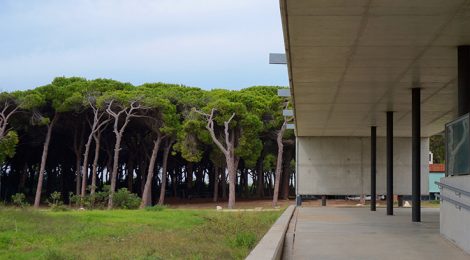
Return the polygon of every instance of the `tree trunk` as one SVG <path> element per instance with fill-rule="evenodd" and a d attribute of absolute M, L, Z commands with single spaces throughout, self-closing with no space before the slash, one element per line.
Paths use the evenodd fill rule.
<path fill-rule="evenodd" d="M 274 187 L 272 206 L 276 207 L 278 202 L 279 190 L 282 174 L 283 151 L 283 144 L 282 140 L 283 136 L 286 126 L 286 122 L 284 122 L 282 126 L 280 131 L 278 132 L 277 139 L 278 150 L 276 168 L 275 172 Z"/>
<path fill-rule="evenodd" d="M 154 173 L 155 163 L 157 158 L 159 147 L 161 142 L 161 138 L 159 135 L 154 142 L 154 144 L 148 168 L 147 177 L 145 184 L 140 207 L 141 209 L 151 205 L 151 191 L 152 181 Z"/>
<path fill-rule="evenodd" d="M 91 132 L 89 136 L 85 145 L 85 151 L 83 155 L 82 174 L 81 196 L 81 198 L 84 198 L 86 193 L 86 188 L 88 173 L 88 157 L 91 144 L 93 136 L 93 132 Z"/>
<path fill-rule="evenodd" d="M 177 194 L 178 178 L 178 173 L 182 172 L 181 171 L 181 168 L 177 169 L 174 169 L 173 172 L 172 177 L 173 175 L 172 179 L 173 197 L 177 198 Z"/>
<path fill-rule="evenodd" d="M 264 171 L 263 167 L 264 155 L 264 150 L 258 160 L 256 169 L 257 173 L 257 197 L 259 198 L 263 198 L 264 196 Z"/>
<path fill-rule="evenodd" d="M 21 193 L 23 193 L 24 192 L 25 184 L 27 178 L 28 172 L 28 164 L 25 162 L 24 166 L 22 170 L 20 170 L 20 174 L 18 187 L 18 191 Z"/>
<path fill-rule="evenodd" d="M 38 180 L 36 191 L 34 206 L 34 208 L 39 208 L 41 196 L 42 187 L 44 175 L 46 164 L 48 153 L 52 132 L 54 125 L 57 120 L 59 116 L 60 115 L 56 113 L 53 118 L 49 125 L 47 127 L 47 131 L 43 149 Z"/>
<path fill-rule="evenodd" d="M 226 170 L 223 168 L 222 167 L 221 174 L 221 179 L 222 191 L 222 195 L 223 199 L 226 199 L 227 197 L 227 185 L 226 174 Z"/>
<path fill-rule="evenodd" d="M 134 175 L 133 177 L 134 171 L 134 161 L 132 157 L 130 155 L 129 158 L 127 165 L 127 181 L 128 191 L 132 193 L 133 189 L 133 181 Z"/>
<path fill-rule="evenodd" d="M 84 123 L 81 130 L 80 135 L 79 137 L 78 132 L 78 128 L 75 132 L 74 145 L 73 143 L 76 160 L 76 164 L 75 168 L 76 176 L 76 195 L 80 195 L 81 189 L 80 190 L 81 184 L 81 174 L 82 172 L 80 168 L 82 157 L 81 159 L 82 153 L 83 141 L 84 127 Z"/>
<path fill-rule="evenodd" d="M 166 147 L 164 149 L 163 155 L 162 170 L 162 174 L 161 187 L 159 200 L 158 204 L 161 205 L 165 204 L 164 203 L 166 189 L 167 175 L 167 165 L 169 153 L 171 149 L 172 141 L 168 141 L 168 143 Z"/>
<path fill-rule="evenodd" d="M 244 168 L 242 172 L 243 180 L 243 184 L 242 188 L 243 192 L 243 196 L 246 198 L 249 197 L 249 193 L 248 178 L 248 169 Z"/>
<path fill-rule="evenodd" d="M 193 174 L 193 163 L 189 161 L 186 167 L 186 196 L 188 196 L 191 192 L 192 188 Z"/>
<path fill-rule="evenodd" d="M 229 179 L 228 181 L 229 183 L 229 189 L 228 208 L 232 210 L 235 206 L 236 189 L 237 177 L 237 171 L 238 161 L 233 154 L 235 152 L 231 151 L 231 156 L 228 156 L 226 160 Z"/>
<path fill-rule="evenodd" d="M 94 136 L 95 144 L 95 151 L 93 164 L 92 169 L 92 177 L 91 190 L 90 194 L 93 195 L 95 194 L 97 183 L 96 185 L 97 173 L 98 164 L 100 149 L 100 139 L 101 135 L 99 132 L 98 135 Z"/>
<path fill-rule="evenodd" d="M 144 160 L 140 163 L 139 170 L 141 176 L 140 183 L 140 191 L 141 197 L 144 192 L 145 184 L 146 184 L 147 164 L 146 160 Z"/>
<path fill-rule="evenodd" d="M 116 141 L 114 151 L 113 167 L 112 168 L 111 178 L 110 183 L 111 181 L 109 196 L 108 205 L 108 209 L 112 209 L 113 207 L 113 196 L 115 191 L 118 171 L 119 165 L 119 160 L 120 146 L 122 138 L 122 134 L 118 134 L 116 137 Z"/>
<path fill-rule="evenodd" d="M 199 166 L 195 172 L 196 178 L 196 190 L 199 195 L 202 191 L 203 185 L 204 172 L 203 165 L 201 164 L 199 164 Z"/>
<path fill-rule="evenodd" d="M 106 169 L 106 173 L 105 175 L 103 171 L 103 182 L 108 184 L 109 182 L 109 178 L 111 171 L 112 173 L 113 165 L 113 156 L 112 147 L 107 147 L 110 149 L 106 149 L 107 156 Z"/>
<path fill-rule="evenodd" d="M 219 181 L 219 177 L 220 171 L 219 167 L 215 166 L 214 167 L 214 187 L 213 198 L 213 202 L 217 202 L 218 200 Z"/>
<path fill-rule="evenodd" d="M 290 186 L 291 170 L 290 166 L 290 162 L 292 158 L 292 152 L 290 149 L 286 149 L 286 151 L 284 155 L 283 166 L 283 180 L 282 185 L 283 183 L 282 190 L 282 198 L 287 200 L 289 196 Z"/>

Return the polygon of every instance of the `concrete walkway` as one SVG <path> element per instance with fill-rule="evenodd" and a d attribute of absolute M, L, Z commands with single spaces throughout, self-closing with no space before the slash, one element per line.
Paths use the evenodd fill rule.
<path fill-rule="evenodd" d="M 384 209 L 379 208 L 377 212 L 371 212 L 365 208 L 340 208 L 320 207 L 314 208 L 302 207 L 297 209 L 291 221 L 291 230 L 294 234 L 294 241 L 290 250 L 285 250 L 290 255 L 284 255 L 284 259 L 319 259 L 323 260 L 332 259 L 398 259 L 402 260 L 407 259 L 420 260 L 440 259 L 449 260 L 470 259 L 469 255 L 440 236 L 439 231 L 439 209 L 422 209 L 422 223 L 411 223 L 411 210 L 403 208 L 395 209 L 395 216 L 386 216 Z"/>

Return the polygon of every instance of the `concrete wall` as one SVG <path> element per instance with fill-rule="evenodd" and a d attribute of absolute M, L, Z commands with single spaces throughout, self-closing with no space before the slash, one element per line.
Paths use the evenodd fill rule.
<path fill-rule="evenodd" d="M 298 174 L 297 185 L 297 195 L 349 195 L 370 194 L 370 138 L 366 137 L 297 137 L 297 170 Z M 394 195 L 411 195 L 411 138 L 394 138 Z M 377 194 L 386 194 L 386 138 L 377 138 Z M 429 138 L 422 138 L 421 181 L 421 191 L 423 195 L 428 195 L 428 168 Z"/>
<path fill-rule="evenodd" d="M 442 235 L 470 254 L 470 211 L 463 208 L 459 209 L 453 204 L 447 201 L 441 201 L 440 216 L 440 231 Z M 470 191 L 470 175 L 462 176 L 446 177 L 441 179 L 442 183 L 467 191 Z M 456 193 L 448 189 L 444 188 L 440 194 L 444 196 L 467 205 L 470 205 L 470 198 L 463 195 L 458 196 Z"/>

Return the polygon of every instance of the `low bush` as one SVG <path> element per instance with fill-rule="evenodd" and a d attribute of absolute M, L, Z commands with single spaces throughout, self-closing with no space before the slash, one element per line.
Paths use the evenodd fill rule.
<path fill-rule="evenodd" d="M 141 200 L 136 194 L 129 192 L 126 188 L 122 188 L 120 189 L 114 193 L 113 200 L 113 204 L 115 208 L 126 209 L 136 209 L 139 207 Z"/>
<path fill-rule="evenodd" d="M 96 191 L 93 195 L 89 194 L 84 196 L 83 199 L 80 195 L 76 195 L 71 192 L 69 197 L 71 205 L 71 206 L 78 207 L 83 207 L 87 209 L 105 209 L 107 205 L 109 196 L 109 185 L 105 185 L 102 191 Z"/>
<path fill-rule="evenodd" d="M 49 198 L 48 203 L 52 211 L 68 211 L 69 209 L 67 206 L 63 205 L 62 199 L 62 196 L 60 192 L 54 191 L 50 196 L 50 200 Z"/>
<path fill-rule="evenodd" d="M 83 207 L 89 209 L 104 209 L 108 206 L 109 192 L 109 185 L 105 185 L 102 191 L 97 191 L 92 195 L 90 194 L 83 197 L 70 193 L 70 202 L 72 206 L 79 207 Z M 137 209 L 140 205 L 141 200 L 136 194 L 129 192 L 126 188 L 122 188 L 115 192 L 113 198 L 113 202 L 114 208 L 123 209 Z"/>
<path fill-rule="evenodd" d="M 25 194 L 21 193 L 17 193 L 11 197 L 13 205 L 17 206 L 15 207 L 19 207 L 23 208 L 29 206 L 28 201 L 27 203 Z"/>

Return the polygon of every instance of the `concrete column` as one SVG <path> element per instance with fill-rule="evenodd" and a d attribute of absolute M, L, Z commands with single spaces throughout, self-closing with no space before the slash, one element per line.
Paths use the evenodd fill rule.
<path fill-rule="evenodd" d="M 370 195 L 371 193 L 370 210 L 372 211 L 376 211 L 376 144 L 377 140 L 376 135 L 376 126 L 371 126 L 371 158 L 370 156 L 371 162 L 371 178 L 370 176 L 371 184 L 371 188 Z"/>
<path fill-rule="evenodd" d="M 326 206 L 326 195 L 322 195 L 321 198 L 322 202 L 321 203 L 322 206 Z"/>
<path fill-rule="evenodd" d="M 420 98 L 421 88 L 413 88 L 412 91 L 412 222 L 421 222 L 421 121 L 420 102 Z"/>
<path fill-rule="evenodd" d="M 387 159 L 386 163 L 387 167 L 386 178 L 387 178 L 386 189 L 387 215 L 393 215 L 393 111 L 387 111 L 387 128 L 386 133 L 387 131 L 386 141 L 387 145 L 386 149 Z"/>
<path fill-rule="evenodd" d="M 458 49 L 458 115 L 461 116 L 465 114 L 470 112 L 470 46 L 459 46 Z"/>

